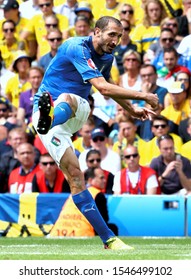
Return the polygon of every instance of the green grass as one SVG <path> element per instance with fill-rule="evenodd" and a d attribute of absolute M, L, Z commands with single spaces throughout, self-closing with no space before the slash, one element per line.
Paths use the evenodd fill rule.
<path fill-rule="evenodd" d="M 75 239 L 71 238 L 57 239 L 41 238 L 37 237 L 15 238 L 8 238 L 2 237 L 0 240 L 0 260 L 191 260 L 191 238 L 131 238 L 121 237 L 122 240 L 136 249 L 132 251 L 118 251 L 104 250 L 100 237 Z"/>

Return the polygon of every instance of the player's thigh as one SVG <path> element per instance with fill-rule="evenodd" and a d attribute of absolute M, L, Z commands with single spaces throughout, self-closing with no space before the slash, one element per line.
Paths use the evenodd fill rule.
<path fill-rule="evenodd" d="M 71 139 L 72 135 L 76 132 L 81 128 L 88 118 L 90 111 L 90 107 L 88 101 L 78 96 L 74 95 L 73 95 L 76 99 L 77 104 L 78 104 L 75 116 L 70 119 L 65 123 L 60 125 L 55 126 L 49 130 L 47 134 L 43 135 L 39 134 L 39 136 L 42 142 L 49 153 L 59 166 L 60 166 L 60 161 L 63 156 L 64 155 L 67 148 L 71 147 L 71 151 L 73 148 L 73 144 Z M 33 124 L 36 130 L 36 128 L 38 123 L 39 115 L 39 111 L 38 111 L 33 114 Z M 57 99 L 54 104 L 55 107 L 59 102 Z"/>
<path fill-rule="evenodd" d="M 69 128 L 67 129 L 68 125 L 67 127 L 62 127 L 65 125 L 57 125 L 49 130 L 47 134 L 43 135 L 42 134 L 38 134 L 39 137 L 41 141 L 45 147 L 47 151 L 56 162 L 58 166 L 60 165 L 60 161 L 65 152 L 68 147 L 73 147 L 72 140 L 71 141 L 72 133 Z M 35 129 L 36 129 L 39 117 L 39 111 L 38 111 L 33 114 L 33 124 Z"/>
<path fill-rule="evenodd" d="M 89 103 L 88 101 L 81 97 L 76 95 L 70 94 L 70 95 L 76 99 L 77 105 L 77 109 L 75 113 L 75 117 L 74 117 L 70 119 L 64 124 L 66 129 L 72 133 L 73 134 L 81 129 L 83 125 L 87 120 L 89 116 L 90 112 L 90 108 Z"/>

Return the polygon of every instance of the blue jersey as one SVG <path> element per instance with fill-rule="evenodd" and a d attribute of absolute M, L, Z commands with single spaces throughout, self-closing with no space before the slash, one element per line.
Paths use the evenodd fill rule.
<path fill-rule="evenodd" d="M 95 52 L 92 41 L 92 37 L 90 36 L 88 37 L 73 37 L 65 41 L 59 48 L 55 57 L 51 61 L 45 73 L 38 92 L 34 97 L 34 111 L 37 111 L 38 100 L 42 92 L 47 91 L 51 94 L 53 101 L 57 99 L 60 94 L 65 93 L 72 93 L 87 99 L 90 92 L 92 86 L 89 82 L 90 79 L 103 76 L 107 81 L 110 77 L 110 73 L 113 61 L 113 54 L 106 54 L 100 55 Z"/>

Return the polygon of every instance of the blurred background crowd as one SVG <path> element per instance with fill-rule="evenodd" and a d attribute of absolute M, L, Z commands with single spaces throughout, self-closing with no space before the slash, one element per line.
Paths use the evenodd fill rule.
<path fill-rule="evenodd" d="M 16 0 L 4 1 L 0 0 L 0 193 L 61 192 L 70 192 L 68 182 L 44 147 L 33 128 L 31 121 L 34 94 L 37 92 L 46 70 L 51 60 L 56 54 L 59 47 L 68 38 L 76 36 L 91 36 L 96 20 L 103 16 L 112 16 L 118 18 L 123 26 L 123 33 L 119 44 L 113 51 L 114 58 L 111 76 L 115 83 L 125 88 L 145 92 L 151 92 L 159 96 L 159 105 L 152 120 L 141 121 L 133 118 L 121 107 L 110 98 L 106 98 L 93 88 L 89 96 L 91 111 L 88 121 L 82 127 L 73 137 L 74 150 L 79 160 L 81 169 L 85 172 L 87 185 L 96 177 L 93 184 L 99 188 L 102 193 L 113 194 L 173 194 L 188 195 L 191 191 L 191 34 L 191 0 L 91 0 L 87 1 L 75 0 Z M 135 106 L 150 107 L 145 102 L 130 100 Z M 97 167 L 98 172 L 89 172 Z"/>

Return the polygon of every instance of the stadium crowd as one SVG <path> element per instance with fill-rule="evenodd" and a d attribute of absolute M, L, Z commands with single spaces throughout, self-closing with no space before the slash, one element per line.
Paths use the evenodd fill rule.
<path fill-rule="evenodd" d="M 135 119 L 112 99 L 103 96 L 92 87 L 89 98 L 91 111 L 88 121 L 73 137 L 73 141 L 75 152 L 79 159 L 81 169 L 85 172 L 89 168 L 102 169 L 101 173 L 106 183 L 100 192 L 111 194 L 181 194 L 186 195 L 191 193 L 191 61 L 191 0 L 91 0 L 87 1 L 75 0 L 14 0 L 4 1 L 0 0 L 0 193 L 61 192 L 70 192 L 69 187 L 66 180 L 54 161 L 47 152 L 36 133 L 31 121 L 34 94 L 37 92 L 44 74 L 50 62 L 56 54 L 59 47 L 64 41 L 73 36 L 88 36 L 92 34 L 95 22 L 102 16 L 113 16 L 120 20 L 123 26 L 123 34 L 119 44 L 113 52 L 114 58 L 111 76 L 115 83 L 125 88 L 145 92 L 151 92 L 157 94 L 159 98 L 159 105 L 155 112 L 156 116 L 151 120 L 142 121 Z M 149 107 L 146 103 L 140 100 L 130 100 L 134 106 Z"/>

